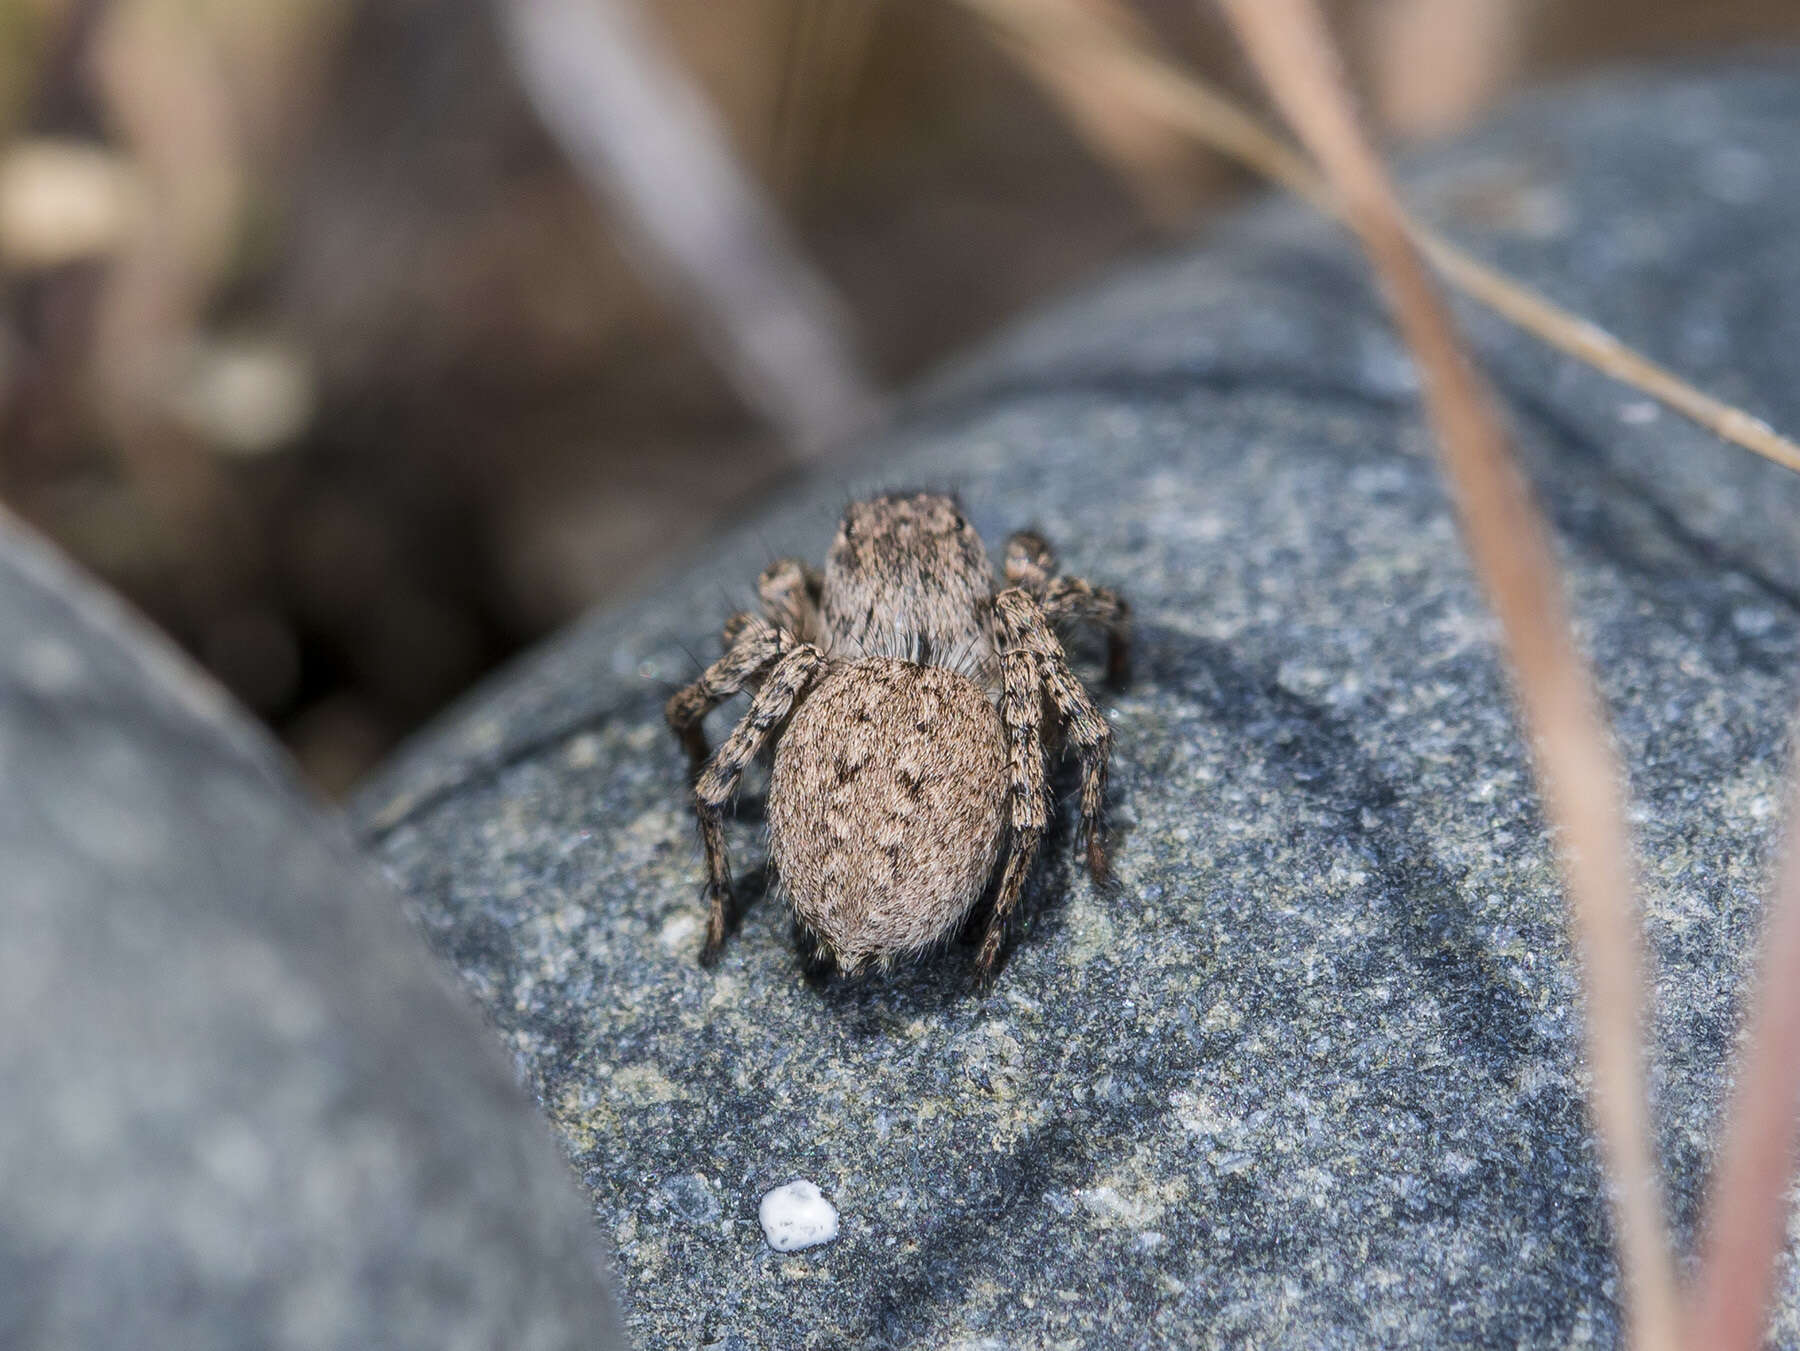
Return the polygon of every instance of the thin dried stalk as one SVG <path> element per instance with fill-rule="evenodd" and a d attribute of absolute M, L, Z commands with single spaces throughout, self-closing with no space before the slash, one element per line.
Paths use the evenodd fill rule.
<path fill-rule="evenodd" d="M 1370 65 L 1371 94 L 1381 125 L 1409 138 L 1443 136 L 1460 130 L 1514 81 L 1525 49 L 1526 30 L 1537 0 L 1389 0 L 1357 9 L 1362 50 Z"/>
<path fill-rule="evenodd" d="M 1328 185 L 1283 139 L 1225 95 L 1155 54 L 1128 29 L 1066 0 L 959 0 L 1023 50 L 1053 49 L 1089 68 L 1092 79 L 1174 125 L 1199 142 L 1224 153 L 1287 188 L 1322 212 L 1343 219 L 1343 213 Z M 1701 391 L 1593 324 L 1474 258 L 1420 223 L 1408 219 L 1407 225 L 1420 249 L 1452 285 L 1549 345 L 1668 406 L 1721 437 L 1791 470 L 1800 471 L 1800 445 L 1746 412 Z"/>
<path fill-rule="evenodd" d="M 648 260 L 744 398 L 801 451 L 817 451 L 842 438 L 868 418 L 879 401 L 856 360 L 843 314 L 828 286 L 800 255 L 757 186 L 741 169 L 700 95 L 663 50 L 631 0 L 495 0 L 524 83 L 542 119 L 594 191 L 608 203 L 642 258 Z"/>
<path fill-rule="evenodd" d="M 1794 977 L 1800 970 L 1800 759 L 1789 776 L 1791 801 L 1778 882 L 1770 898 L 1757 991 L 1709 1199 L 1691 1347 L 1716 1351 L 1746 1351 L 1762 1345 L 1773 1281 L 1775 1257 L 1785 1238 L 1789 1188 L 1800 1121 L 1800 980 Z"/>
<path fill-rule="evenodd" d="M 1547 533 L 1516 465 L 1486 385 L 1465 357 L 1452 321 L 1402 214 L 1384 167 L 1357 124 L 1326 28 L 1313 0 L 1220 0 L 1290 124 L 1323 165 L 1386 286 L 1391 305 L 1423 376 L 1426 400 L 1455 495 L 1466 545 L 1503 627 L 1549 816 L 1556 825 L 1586 986 L 1588 1054 L 1594 1077 L 1592 1112 L 1612 1182 L 1617 1240 L 1628 1289 L 1630 1327 L 1640 1347 L 1677 1347 L 1680 1313 L 1652 1147 L 1640 1034 L 1644 986 L 1629 848 L 1618 791 L 1620 776 L 1604 732 L 1596 692 L 1576 646 Z"/>
<path fill-rule="evenodd" d="M 1639 353 L 1603 329 L 1567 311 L 1467 255 L 1435 233 L 1415 224 L 1412 228 L 1419 247 L 1451 284 L 1519 326 L 1611 377 L 1646 394 L 1722 437 L 1789 469 L 1800 471 L 1800 445 L 1750 414 L 1701 391 Z"/>

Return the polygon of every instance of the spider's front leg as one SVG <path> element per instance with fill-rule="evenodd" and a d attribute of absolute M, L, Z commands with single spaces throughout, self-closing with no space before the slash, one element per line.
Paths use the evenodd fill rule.
<path fill-rule="evenodd" d="M 1106 786 L 1113 734 L 1109 724 L 1070 669 L 1065 654 L 1038 602 L 1022 588 L 1014 587 L 1002 592 L 995 600 L 996 610 L 1007 645 L 1028 651 L 1034 659 L 1042 692 L 1048 695 L 1079 758 L 1082 772 L 1081 810 L 1078 840 L 1084 846 L 1089 872 L 1096 882 L 1104 882 L 1109 872 L 1103 824 Z"/>
<path fill-rule="evenodd" d="M 1020 897 L 1047 825 L 1049 789 L 1041 734 L 1045 694 L 1034 654 L 1027 650 L 1009 649 L 1001 655 L 1002 683 L 1001 713 L 1008 744 L 1008 806 L 1011 837 L 999 888 L 980 949 L 978 966 L 984 980 L 992 978 L 1002 951 L 1007 920 Z"/>
<path fill-rule="evenodd" d="M 817 642 L 821 633 L 819 608 L 822 580 L 818 572 L 798 559 L 786 558 L 775 561 L 758 578 L 758 590 L 765 616 L 776 627 L 790 631 L 806 642 Z"/>
<path fill-rule="evenodd" d="M 701 722 L 713 708 L 759 678 L 780 659 L 784 650 L 781 632 L 762 619 L 745 614 L 734 615 L 725 626 L 728 651 L 691 684 L 674 694 L 665 705 L 665 718 L 689 757 L 690 776 L 697 775 L 709 754 Z"/>
<path fill-rule="evenodd" d="M 1052 626 L 1088 621 L 1099 626 L 1107 636 L 1107 684 L 1117 687 L 1125 684 L 1129 671 L 1129 606 L 1115 591 L 1089 583 L 1085 579 L 1056 575 L 1056 557 L 1048 542 L 1034 532 L 1021 531 L 1009 538 L 1006 548 L 1004 570 L 1009 585 L 1021 588 L 1038 602 L 1048 623 Z"/>
<path fill-rule="evenodd" d="M 765 746 L 774 729 L 791 713 L 796 703 L 827 667 L 823 652 L 808 643 L 791 644 L 774 665 L 754 697 L 747 713 L 706 765 L 695 786 L 693 800 L 701 834 L 708 875 L 706 893 L 709 905 L 708 934 L 701 961 L 709 963 L 717 958 L 729 924 L 731 909 L 731 877 L 724 832 L 724 816 L 740 785 L 743 773 Z"/>
<path fill-rule="evenodd" d="M 1065 662 L 1040 656 L 1043 681 L 1071 743 L 1075 746 L 1082 769 L 1081 804 L 1077 843 L 1084 848 L 1089 873 L 1096 883 L 1105 883 L 1110 872 L 1104 828 L 1105 797 L 1113 735 L 1111 727 Z"/>
<path fill-rule="evenodd" d="M 1106 683 L 1116 688 L 1125 685 L 1129 677 L 1129 606 L 1117 593 L 1108 588 L 1095 586 L 1080 578 L 1062 576 L 1052 579 L 1043 602 L 1043 610 L 1051 624 L 1065 624 L 1083 621 L 1095 623 L 1105 632 L 1107 640 Z"/>

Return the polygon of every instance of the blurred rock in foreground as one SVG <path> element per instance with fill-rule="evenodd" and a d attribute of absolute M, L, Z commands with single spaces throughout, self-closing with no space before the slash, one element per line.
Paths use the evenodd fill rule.
<path fill-rule="evenodd" d="M 1038 318 L 929 390 L 900 429 L 849 469 L 795 490 L 637 604 L 599 616 L 516 667 L 397 760 L 363 796 L 362 825 L 440 947 L 487 1007 L 584 1175 L 618 1260 L 629 1324 L 642 1347 L 1617 1344 L 1618 1279 L 1583 1097 L 1575 990 L 1558 886 L 1487 615 L 1455 537 L 1403 355 L 1346 240 L 1294 207 L 1269 205 Z M 716 971 L 699 967 L 701 863 L 661 700 L 716 653 L 716 630 L 776 554 L 821 555 L 847 491 L 916 484 L 957 486 L 990 543 L 1033 523 L 1061 547 L 1069 570 L 1125 591 L 1139 619 L 1135 685 L 1107 702 L 1116 730 L 1117 893 L 1101 894 L 1070 863 L 1065 819 L 996 988 L 978 993 L 967 948 L 884 977 L 806 985 L 777 896 L 753 904 Z M 1659 985 L 1658 1130 L 1685 1241 L 1691 1236 L 1776 822 L 1800 649 L 1800 483 L 1487 318 L 1470 315 L 1554 525 L 1631 778 Z M 1629 76 L 1537 98 L 1411 172 L 1412 198 L 1451 234 L 1708 387 L 1791 429 L 1800 425 L 1800 67 L 1789 59 L 1719 74 Z M 814 1182 L 841 1218 L 835 1242 L 783 1255 L 764 1242 L 758 1200 L 794 1178 Z M 743 872 L 763 856 L 753 789 L 731 840 Z M 1788 1255 L 1777 1340 L 1800 1345 L 1800 1280 Z"/>
<path fill-rule="evenodd" d="M 187 669 L 33 539 L 0 520 L 0 1115 L 0 1344 L 12 1351 L 243 1351 L 247 1348 L 531 1348 L 554 1351 L 619 1345 L 591 1225 L 562 1164 L 485 1031 L 406 925 L 396 900 L 298 789 L 282 758 Z"/>

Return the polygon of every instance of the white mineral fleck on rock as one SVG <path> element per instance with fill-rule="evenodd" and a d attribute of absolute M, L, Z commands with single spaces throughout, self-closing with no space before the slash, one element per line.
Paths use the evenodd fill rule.
<path fill-rule="evenodd" d="M 671 953 L 684 952 L 691 946 L 697 945 L 700 934 L 704 926 L 698 915 L 689 911 L 682 911 L 675 914 L 662 925 L 658 933 L 658 942 L 663 949 Z"/>
<path fill-rule="evenodd" d="M 759 1207 L 759 1219 L 768 1244 L 777 1251 L 789 1252 L 833 1241 L 838 1235 L 838 1212 L 812 1182 L 796 1180 L 764 1194 Z"/>

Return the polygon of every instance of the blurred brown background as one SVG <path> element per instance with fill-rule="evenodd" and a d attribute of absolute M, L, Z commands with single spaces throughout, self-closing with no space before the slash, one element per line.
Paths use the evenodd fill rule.
<path fill-rule="evenodd" d="M 697 538 L 800 454 L 740 399 L 679 305 L 644 280 L 643 253 L 541 125 L 492 0 L 0 0 L 0 498 L 140 605 L 279 731 L 324 792 L 341 792 L 386 749 L 490 666 Z M 847 315 L 845 364 L 890 389 L 1030 302 L 1242 192 L 1242 176 L 1132 117 L 1071 62 L 1030 75 L 954 0 L 642 0 L 652 31 L 718 116 L 729 148 Z M 1444 135 L 1516 84 L 1622 59 L 1800 36 L 1793 0 L 1361 0 L 1334 11 L 1370 105 L 1396 140 Z M 1099 7 L 1134 19 L 1195 68 L 1245 91 L 1235 51 L 1203 4 L 1145 0 L 1045 0 Z"/>

